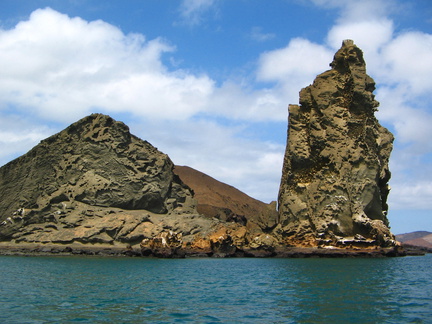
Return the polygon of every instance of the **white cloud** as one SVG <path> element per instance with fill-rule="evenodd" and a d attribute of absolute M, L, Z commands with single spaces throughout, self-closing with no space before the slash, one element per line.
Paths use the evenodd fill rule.
<path fill-rule="evenodd" d="M 356 22 L 371 21 L 385 17 L 390 13 L 394 12 L 400 8 L 400 4 L 394 0 L 364 0 L 360 1 L 356 0 L 309 0 L 313 3 L 324 8 L 335 8 L 340 10 L 338 21 L 338 23 Z"/>
<path fill-rule="evenodd" d="M 263 32 L 261 27 L 256 27 L 256 26 L 252 28 L 250 35 L 253 40 L 260 42 L 264 42 L 272 39 L 276 37 L 276 35 L 272 33 L 265 33 Z"/>
<path fill-rule="evenodd" d="M 192 26 L 198 25 L 202 23 L 203 19 L 203 15 L 212 9 L 218 0 L 183 0 L 180 6 L 181 23 Z"/>
<path fill-rule="evenodd" d="M 227 81 L 214 91 L 209 101 L 209 107 L 208 111 L 213 115 L 226 117 L 231 119 L 249 121 L 274 121 L 287 119 L 287 105 L 286 96 L 277 89 L 272 88 L 254 89 L 247 84 L 243 85 L 231 81 Z"/>
<path fill-rule="evenodd" d="M 383 59 L 386 64 L 386 76 L 382 76 L 388 83 L 400 83 L 409 87 L 409 91 L 414 95 L 432 92 L 432 34 L 428 34 L 414 31 L 415 32 L 406 32 L 393 39 L 383 51 Z"/>
<path fill-rule="evenodd" d="M 0 113 L 0 166 L 6 163 L 22 154 L 38 143 L 41 140 L 53 134 L 54 130 L 44 126 L 34 125 L 32 119 L 25 116 L 21 116 L 13 114 L 4 114 Z"/>
<path fill-rule="evenodd" d="M 277 144 L 241 136 L 246 127 L 241 124 L 226 126 L 207 119 L 195 119 L 180 123 L 160 120 L 156 122 L 143 120 L 138 123 L 133 122 L 129 124 L 132 132 L 136 135 L 147 140 L 164 152 L 169 154 L 170 158 L 178 165 L 187 165 L 207 174 L 219 180 L 235 187 L 253 197 L 262 201 L 269 202 L 277 199 L 285 145 Z"/>
<path fill-rule="evenodd" d="M 414 210 L 419 209 L 427 209 L 432 210 L 432 182 L 428 180 L 424 181 L 419 180 L 415 182 L 409 182 L 401 183 L 395 188 L 391 189 L 391 196 L 390 205 L 393 209 L 397 210 L 402 209 Z"/>
<path fill-rule="evenodd" d="M 325 46 L 317 44 L 303 38 L 293 38 L 286 47 L 266 52 L 262 54 L 259 58 L 257 70 L 257 81 L 273 83 L 273 85 L 259 91 L 255 90 L 252 95 L 246 97 L 254 101 L 248 103 L 250 108 L 248 112 L 264 120 L 269 119 L 270 115 L 275 120 L 287 120 L 287 105 L 298 103 L 299 99 L 299 91 L 313 82 L 316 75 L 328 70 L 334 53 Z"/>
<path fill-rule="evenodd" d="M 378 117 L 383 121 L 392 125 L 396 131 L 396 142 L 405 145 L 405 150 L 409 150 L 410 154 L 415 154 L 432 152 L 432 143 L 429 138 L 432 138 L 432 114 L 427 110 L 415 107 L 415 103 L 411 103 L 410 100 L 415 100 L 409 90 L 403 84 L 396 87 L 384 86 L 380 86 L 377 92 L 377 97 L 382 102 L 379 110 Z"/>
<path fill-rule="evenodd" d="M 0 62 L 9 62 L 2 68 L 0 82 L 0 94 L 5 102 L 23 109 L 34 109 L 38 115 L 51 119 L 68 121 L 81 117 L 95 109 L 107 112 L 129 111 L 135 115 L 156 118 L 184 119 L 203 109 L 207 98 L 213 91 L 213 81 L 206 76 L 196 76 L 180 70 L 172 72 L 168 71 L 161 61 L 162 54 L 175 49 L 161 39 L 146 41 L 144 36 L 135 34 L 124 35 L 119 29 L 101 21 L 87 22 L 79 18 L 71 18 L 50 9 L 34 11 L 28 21 L 21 22 L 13 30 L 4 30 L 0 32 Z"/>
<path fill-rule="evenodd" d="M 357 45 L 364 51 L 366 55 L 375 53 L 380 50 L 382 46 L 389 42 L 392 36 L 393 30 L 393 25 L 392 21 L 385 19 L 363 21 L 349 22 L 336 25 L 329 31 L 327 38 L 329 45 L 336 50 L 340 48 L 343 39 L 353 39 Z"/>
<path fill-rule="evenodd" d="M 293 38 L 285 48 L 275 50 L 267 52 L 261 55 L 260 60 L 260 65 L 258 69 L 258 80 L 263 81 L 275 81 L 280 83 L 284 83 L 294 79 L 298 84 L 298 92 L 304 84 L 311 83 L 317 74 L 329 69 L 329 64 L 332 60 L 333 53 L 325 47 L 321 45 L 313 43 L 306 39 L 300 38 Z"/>

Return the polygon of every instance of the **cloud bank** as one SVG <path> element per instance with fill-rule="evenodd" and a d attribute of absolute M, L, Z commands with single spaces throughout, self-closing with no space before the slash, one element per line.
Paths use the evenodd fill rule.
<path fill-rule="evenodd" d="M 67 121 L 78 118 L 100 108 L 108 112 L 128 112 L 141 117 L 184 119 L 205 108 L 206 101 L 213 90 L 213 81 L 205 76 L 195 76 L 179 70 L 170 72 L 162 62 L 161 57 L 164 53 L 171 52 L 174 48 L 161 39 L 146 40 L 143 35 L 133 34 L 125 35 L 119 29 L 102 21 L 87 22 L 80 18 L 72 18 L 48 8 L 34 11 L 27 21 L 20 22 L 14 29 L 0 32 L 0 61 L 9 63 L 2 68 L 0 83 L 0 95 L 3 99 L 2 106 L 12 104 L 17 110 L 30 111 L 35 115 L 52 120 Z"/>

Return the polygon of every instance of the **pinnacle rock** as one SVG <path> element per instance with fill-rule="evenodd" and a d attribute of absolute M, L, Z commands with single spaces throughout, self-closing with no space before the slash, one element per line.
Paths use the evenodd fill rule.
<path fill-rule="evenodd" d="M 388 130 L 380 125 L 374 114 L 379 104 L 374 97 L 375 82 L 367 73 L 362 51 L 350 40 L 345 40 L 335 55 L 330 70 L 318 75 L 312 85 L 300 90 L 300 105 L 290 105 L 287 143 L 278 200 L 279 212 L 279 233 L 288 244 L 295 246 L 391 246 L 395 244 L 394 237 L 389 230 L 387 198 L 390 190 L 388 183 L 390 176 L 388 161 L 392 150 L 393 136 Z"/>

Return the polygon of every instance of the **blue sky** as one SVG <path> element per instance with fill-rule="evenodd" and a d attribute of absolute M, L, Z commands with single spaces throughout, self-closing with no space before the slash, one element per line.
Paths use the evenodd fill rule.
<path fill-rule="evenodd" d="M 0 0 L 0 166 L 26 152 L 40 141 L 92 112 L 106 113 L 130 126 L 132 133 L 148 141 L 170 156 L 174 163 L 193 167 L 238 188 L 251 196 L 266 202 L 277 199 L 287 128 L 287 105 L 297 103 L 300 89 L 312 83 L 316 75 L 327 70 L 334 54 L 344 39 L 352 39 L 364 52 L 368 72 L 377 82 L 376 98 L 381 103 L 377 116 L 381 123 L 392 131 L 396 138 L 390 166 L 392 172 L 389 219 L 394 234 L 418 230 L 432 230 L 432 54 L 432 2 L 428 0 L 191 0 L 176 1 L 148 0 L 106 1 L 86 0 Z"/>

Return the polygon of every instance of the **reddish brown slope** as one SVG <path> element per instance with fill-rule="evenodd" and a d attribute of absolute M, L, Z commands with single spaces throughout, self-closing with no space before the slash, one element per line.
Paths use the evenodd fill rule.
<path fill-rule="evenodd" d="M 414 232 L 403 234 L 396 235 L 396 239 L 404 244 L 409 245 L 423 247 L 428 248 L 432 248 L 432 234 L 431 232 L 423 231 L 417 231 L 415 232 Z"/>
<path fill-rule="evenodd" d="M 252 222 L 258 224 L 261 228 L 266 229 L 275 226 L 277 218 L 276 203 L 266 204 L 247 195 L 234 187 L 221 182 L 201 172 L 186 166 L 175 166 L 174 172 L 181 178 L 181 180 L 193 190 L 198 204 L 197 208 L 200 214 L 210 217 L 215 217 L 223 220 L 234 221 L 241 223 Z"/>

